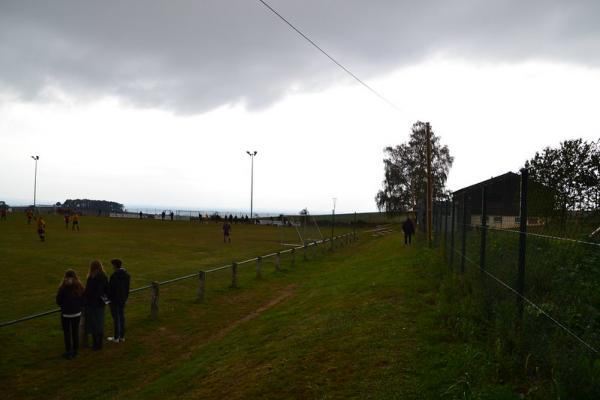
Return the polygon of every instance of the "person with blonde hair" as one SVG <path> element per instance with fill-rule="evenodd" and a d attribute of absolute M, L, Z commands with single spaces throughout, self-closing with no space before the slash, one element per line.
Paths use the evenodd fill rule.
<path fill-rule="evenodd" d="M 104 311 L 105 305 L 109 303 L 108 296 L 108 278 L 100 261 L 95 260 L 90 263 L 89 268 L 84 295 L 85 299 L 86 334 L 91 334 L 93 342 L 92 350 L 100 350 L 102 347 L 102 342 L 104 334 Z"/>
<path fill-rule="evenodd" d="M 61 322 L 64 336 L 65 352 L 62 356 L 67 359 L 73 359 L 77 354 L 79 343 L 79 325 L 84 302 L 84 296 L 83 298 L 84 289 L 74 270 L 70 269 L 65 272 L 63 279 L 56 296 L 56 302 L 61 310 Z"/>

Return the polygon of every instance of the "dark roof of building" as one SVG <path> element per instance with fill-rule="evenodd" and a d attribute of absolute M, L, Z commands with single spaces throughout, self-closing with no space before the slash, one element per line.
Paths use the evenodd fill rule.
<path fill-rule="evenodd" d="M 469 192 L 473 190 L 477 189 L 485 185 L 486 186 L 505 180 L 510 179 L 520 179 L 520 175 L 513 172 L 509 172 L 489 179 L 460 189 L 453 192 L 454 195 L 459 195 L 465 192 Z"/>

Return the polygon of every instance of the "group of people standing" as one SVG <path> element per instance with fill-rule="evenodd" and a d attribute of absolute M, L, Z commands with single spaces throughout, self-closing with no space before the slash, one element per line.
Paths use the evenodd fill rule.
<path fill-rule="evenodd" d="M 79 214 L 77 213 L 72 214 L 65 213 L 64 216 L 65 225 L 65 229 L 69 230 L 69 224 L 71 221 L 71 229 L 79 231 L 80 230 L 79 225 Z"/>
<path fill-rule="evenodd" d="M 85 335 L 92 335 L 92 350 L 101 350 L 104 338 L 104 316 L 105 306 L 109 304 L 114 326 L 114 336 L 106 338 L 108 341 L 116 343 L 125 342 L 125 320 L 124 311 L 130 288 L 130 276 L 123 266 L 122 259 L 111 259 L 111 263 L 115 271 L 108 277 L 101 262 L 96 260 L 90 262 L 85 288 L 74 270 L 70 269 L 66 271 L 56 297 L 56 303 L 60 306 L 65 348 L 64 358 L 71 359 L 76 356 L 79 348 L 79 326 L 83 311 L 85 318 Z"/>

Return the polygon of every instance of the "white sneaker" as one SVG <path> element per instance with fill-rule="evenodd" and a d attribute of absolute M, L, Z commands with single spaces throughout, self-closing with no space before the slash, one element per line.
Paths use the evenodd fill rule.
<path fill-rule="evenodd" d="M 107 341 L 109 342 L 113 342 L 118 343 L 119 341 L 119 339 L 117 338 L 111 337 L 107 337 Z"/>

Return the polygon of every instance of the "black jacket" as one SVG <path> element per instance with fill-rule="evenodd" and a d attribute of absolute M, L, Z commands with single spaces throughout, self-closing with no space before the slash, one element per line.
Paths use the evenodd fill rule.
<path fill-rule="evenodd" d="M 130 276 L 124 268 L 119 268 L 111 275 L 109 283 L 109 299 L 114 303 L 120 305 L 124 305 L 128 298 L 130 287 Z"/>
<path fill-rule="evenodd" d="M 408 219 L 403 223 L 402 228 L 405 234 L 410 234 L 410 235 L 414 234 L 415 230 L 412 220 Z"/>
<path fill-rule="evenodd" d="M 63 286 L 65 287 L 60 288 L 56 296 L 56 303 L 60 306 L 62 314 L 76 314 L 82 311 L 84 303 L 84 299 L 83 294 L 79 295 L 75 295 L 73 288 L 68 286 Z"/>
<path fill-rule="evenodd" d="M 87 305 L 95 307 L 104 306 L 105 304 L 103 297 L 108 297 L 108 278 L 103 274 L 97 274 L 96 276 L 88 278 L 86 282 L 85 292 L 84 293 L 86 304 Z"/>

